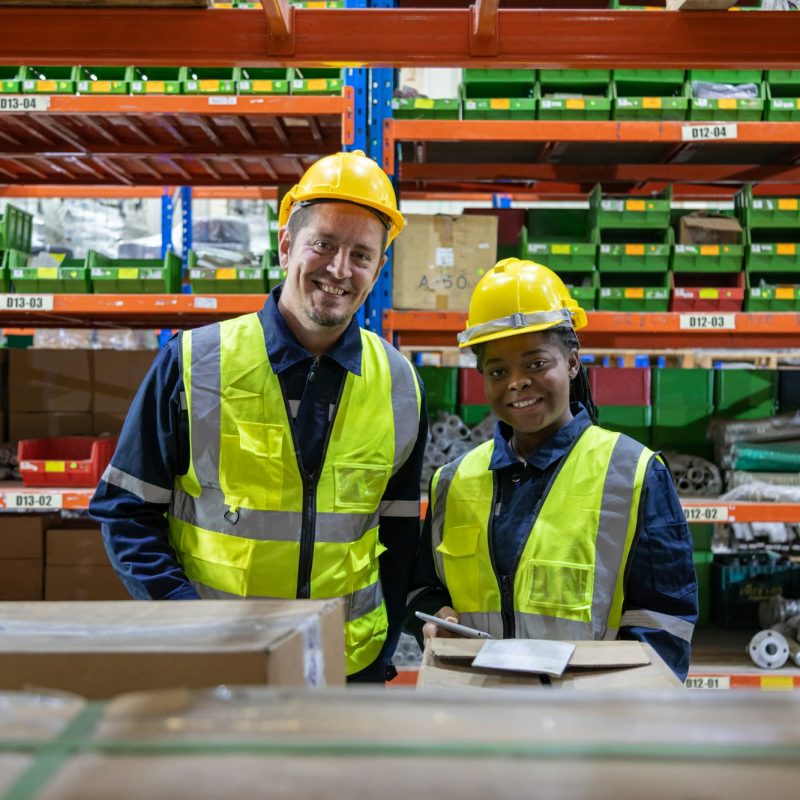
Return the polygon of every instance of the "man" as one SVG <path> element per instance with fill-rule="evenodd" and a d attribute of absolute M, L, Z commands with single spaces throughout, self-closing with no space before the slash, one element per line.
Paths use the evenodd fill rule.
<path fill-rule="evenodd" d="M 427 418 L 421 386 L 411 365 L 387 342 L 359 328 L 353 316 L 365 301 L 386 260 L 385 250 L 404 225 L 390 180 L 376 164 L 359 151 L 328 156 L 315 163 L 280 204 L 279 259 L 287 274 L 285 283 L 272 292 L 261 311 L 180 334 L 162 350 L 134 399 L 114 456 L 91 502 L 91 514 L 103 523 L 104 539 L 112 564 L 135 599 L 187 599 L 206 597 L 346 598 L 346 669 L 350 681 L 382 681 L 395 673 L 387 665 L 397 642 L 419 530 L 419 481 L 427 432 Z"/>

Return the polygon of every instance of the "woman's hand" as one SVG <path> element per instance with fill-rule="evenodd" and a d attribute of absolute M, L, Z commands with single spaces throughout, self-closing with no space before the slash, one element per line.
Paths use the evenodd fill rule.
<path fill-rule="evenodd" d="M 424 642 L 433 637 L 452 638 L 463 638 L 459 634 L 453 633 L 435 625 L 434 623 L 428 622 L 422 628 Z M 455 610 L 450 607 L 444 606 L 433 616 L 452 622 L 459 623 Z"/>

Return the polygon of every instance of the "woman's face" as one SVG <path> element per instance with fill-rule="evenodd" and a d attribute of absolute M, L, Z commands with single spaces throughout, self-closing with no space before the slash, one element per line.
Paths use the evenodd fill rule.
<path fill-rule="evenodd" d="M 546 331 L 521 334 L 487 342 L 483 348 L 482 369 L 487 398 L 495 414 L 514 429 L 517 448 L 522 448 L 521 456 L 527 454 L 549 438 L 572 418 L 569 406 L 570 382 L 580 368 L 576 350 L 568 352 L 556 337 Z"/>

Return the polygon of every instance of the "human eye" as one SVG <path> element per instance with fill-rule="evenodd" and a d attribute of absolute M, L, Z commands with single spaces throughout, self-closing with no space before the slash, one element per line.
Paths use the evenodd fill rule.
<path fill-rule="evenodd" d="M 494 379 L 498 379 L 504 376 L 506 371 L 504 368 L 498 367 L 489 371 L 489 377 Z"/>
<path fill-rule="evenodd" d="M 543 368 L 547 365 L 547 361 L 543 359 L 535 359 L 529 363 L 528 367 L 529 369 L 538 370 Z"/>
<path fill-rule="evenodd" d="M 323 252 L 330 252 L 334 250 L 334 246 L 329 240 L 320 239 L 315 241 L 313 246 L 316 251 Z"/>

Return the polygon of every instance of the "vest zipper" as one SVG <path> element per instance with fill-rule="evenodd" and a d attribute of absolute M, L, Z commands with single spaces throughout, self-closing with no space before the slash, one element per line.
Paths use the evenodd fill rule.
<path fill-rule="evenodd" d="M 492 567 L 500 588 L 501 602 L 501 616 L 503 624 L 503 638 L 514 638 L 515 632 L 515 623 L 513 603 L 513 582 L 510 576 L 504 575 L 499 575 L 495 561 L 493 540 L 495 513 L 498 491 L 496 473 L 493 473 L 493 492 L 491 504 L 491 510 L 488 525 L 488 546 Z"/>

